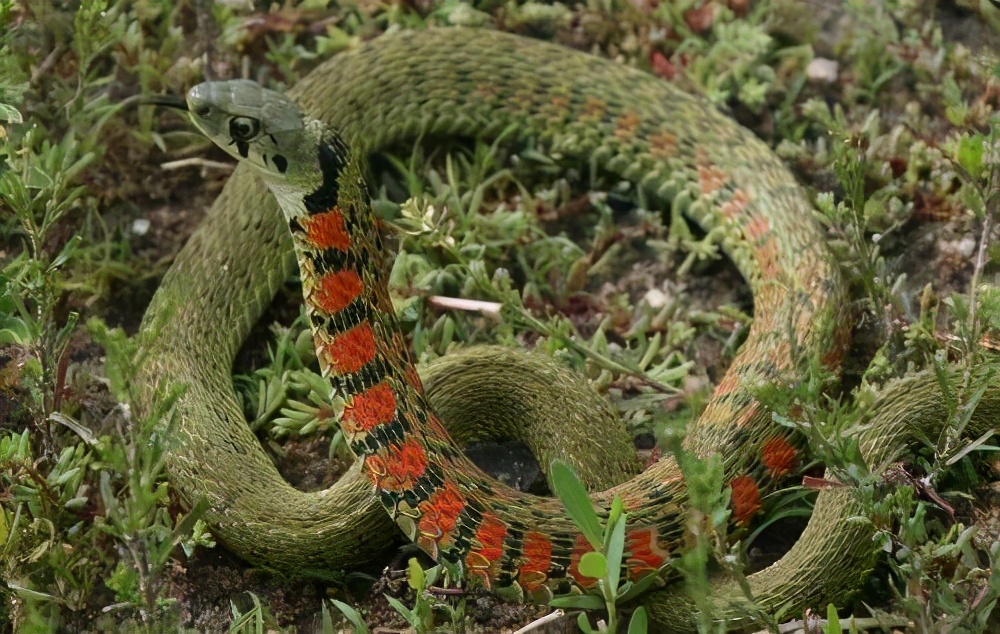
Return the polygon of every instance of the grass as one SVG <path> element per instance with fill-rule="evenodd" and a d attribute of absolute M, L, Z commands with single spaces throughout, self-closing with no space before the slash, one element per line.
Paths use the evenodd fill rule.
<path fill-rule="evenodd" d="M 886 556 L 859 601 L 837 607 L 921 631 L 982 631 L 997 624 L 989 609 L 1000 593 L 1000 545 L 979 518 L 998 506 L 983 491 L 996 474 L 985 451 L 994 440 L 962 440 L 965 415 L 980 391 L 974 367 L 986 360 L 981 344 L 998 326 L 1000 306 L 992 281 L 1000 252 L 993 242 L 1000 198 L 1000 126 L 996 96 L 1000 62 L 966 36 L 946 31 L 948 14 L 908 3 L 846 3 L 841 11 L 856 27 L 832 34 L 793 1 L 630 3 L 596 0 L 571 5 L 531 3 L 364 3 L 333 8 L 304 0 L 260 15 L 227 4 L 201 9 L 163 1 L 83 3 L 75 13 L 42 3 L 0 1 L 0 510 L 0 627 L 24 632 L 109 627 L 159 629 L 180 627 L 260 632 L 308 622 L 334 632 L 337 611 L 323 597 L 349 599 L 338 586 L 307 587 L 280 579 L 240 584 L 211 608 L 211 624 L 188 612 L 199 589 L 183 570 L 221 555 L 195 510 L 178 507 L 162 472 L 171 405 L 184 386 L 175 386 L 142 418 L 129 411 L 134 345 L 114 325 L 133 331 L 169 256 L 197 220 L 180 213 L 201 203 L 187 191 L 218 187 L 217 179 L 191 170 L 159 171 L 164 157 L 199 156 L 210 150 L 186 130 L 150 110 L 131 107 L 130 95 L 181 91 L 205 75 L 251 75 L 288 86 L 322 59 L 389 28 L 418 28 L 428 24 L 486 24 L 588 48 L 668 78 L 724 108 L 772 145 L 816 196 L 817 206 L 862 314 L 841 392 L 815 367 L 794 390 L 765 394 L 844 481 L 859 482 Z M 377 204 L 398 230 L 400 252 L 390 275 L 400 316 L 418 358 L 428 360 L 466 342 L 531 345 L 576 367 L 617 404 L 635 432 L 654 433 L 668 450 L 698 411 L 746 328 L 748 304 L 703 275 L 735 276 L 715 260 L 717 244 L 687 229 L 682 220 L 623 202 L 628 191 L 585 170 L 563 171 L 544 156 L 483 144 L 432 151 L 422 146 L 390 162 L 397 184 Z M 273 326 L 273 344 L 237 380 L 250 423 L 277 456 L 316 442 L 331 456 L 340 451 L 335 420 L 342 404 L 322 398 L 302 319 Z M 888 491 L 878 474 L 865 473 L 848 438 L 856 410 L 887 380 L 952 360 L 970 369 L 949 394 L 953 416 L 909 467 L 917 474 Z M 727 537 L 726 494 L 714 465 L 694 461 L 686 468 L 703 532 L 679 563 L 694 592 L 702 592 L 711 561 L 741 561 L 750 540 L 735 548 Z M 410 566 L 406 620 L 423 628 L 500 628 L 499 621 L 477 626 L 462 596 L 441 595 Z M 502 302 L 502 320 L 433 306 L 436 294 Z M 797 489 L 764 500 L 770 520 L 802 513 Z M 818 55 L 839 62 L 836 82 L 810 79 L 809 64 Z M 360 605 L 362 618 L 382 623 L 388 611 L 379 594 Z M 617 619 L 618 584 L 608 578 L 599 602 Z M 238 563 L 223 561 L 223 575 L 246 580 Z M 933 267 L 916 248 L 927 242 L 937 249 Z M 136 220 L 151 220 L 151 236 L 134 229 Z M 680 276 L 660 282 L 667 266 L 679 266 Z M 615 522 L 597 540 L 609 547 Z"/>

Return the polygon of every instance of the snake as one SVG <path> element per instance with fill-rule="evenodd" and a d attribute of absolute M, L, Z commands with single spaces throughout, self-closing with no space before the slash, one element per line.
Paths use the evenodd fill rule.
<path fill-rule="evenodd" d="M 750 330 L 703 411 L 687 430 L 683 451 L 722 463 L 734 523 L 744 526 L 761 510 L 763 493 L 801 467 L 803 450 L 793 430 L 776 424 L 754 393 L 761 385 L 794 383 L 803 358 L 814 358 L 835 369 L 844 355 L 850 328 L 847 288 L 805 192 L 766 144 L 698 97 L 637 69 L 553 44 L 484 29 L 446 28 L 390 33 L 331 58 L 282 95 L 245 80 L 202 83 L 188 92 L 185 106 L 195 127 L 241 163 L 202 224 L 183 248 L 154 297 L 141 329 L 140 407 L 147 409 L 174 383 L 186 386 L 172 410 L 175 423 L 168 466 L 171 483 L 188 504 L 202 503 L 211 530 L 237 555 L 259 566 L 313 576 L 360 563 L 389 541 L 388 519 L 431 557 L 457 565 L 470 585 L 541 603 L 556 593 L 593 589 L 597 581 L 579 572 L 580 558 L 593 548 L 558 500 L 515 491 L 486 476 L 464 456 L 433 407 L 399 329 L 387 288 L 383 231 L 372 210 L 366 184 L 368 157 L 390 148 L 445 138 L 496 140 L 538 148 L 630 182 L 653 204 L 681 212 L 712 236 L 740 271 L 754 295 Z M 281 478 L 246 425 L 228 373 L 245 336 L 297 263 L 320 368 L 347 405 L 339 423 L 358 461 L 333 487 L 319 492 L 299 492 Z M 865 511 L 849 487 L 829 486 L 818 493 L 809 524 L 790 550 L 774 564 L 743 579 L 717 574 L 710 595 L 697 602 L 678 584 L 647 593 L 643 600 L 659 630 L 691 631 L 698 607 L 731 626 L 746 624 L 758 613 L 790 613 L 841 601 L 858 587 L 877 560 L 871 524 L 851 520 Z M 449 418 L 489 421 L 510 406 L 510 419 L 554 417 L 540 444 L 576 443 L 580 472 L 599 467 L 605 452 L 587 417 L 600 418 L 587 384 L 561 375 L 552 363 L 522 374 L 528 355 L 472 348 L 455 359 L 447 382 L 475 384 L 465 396 L 440 398 L 453 406 Z M 622 576 L 635 582 L 649 575 L 676 578 L 670 563 L 683 554 L 689 495 L 675 456 L 665 455 L 641 472 L 590 497 L 604 518 L 617 496 L 627 513 Z M 939 428 L 948 414 L 938 373 L 924 371 L 886 385 L 868 409 L 857 442 L 872 469 L 901 454 L 915 438 Z M 967 428 L 972 432 L 997 428 L 998 387 L 991 381 Z M 588 404 L 570 417 L 559 418 L 573 400 Z M 628 474 L 625 458 L 609 470 Z"/>

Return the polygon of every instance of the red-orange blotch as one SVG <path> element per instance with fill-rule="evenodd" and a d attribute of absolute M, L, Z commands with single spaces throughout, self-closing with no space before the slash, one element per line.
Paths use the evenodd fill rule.
<path fill-rule="evenodd" d="M 507 533 L 506 525 L 495 514 L 487 513 L 483 517 L 475 533 L 475 540 L 479 542 L 478 547 L 474 547 L 467 555 L 465 560 L 466 566 L 470 573 L 478 577 L 486 588 L 490 588 L 493 564 L 500 558 L 503 552 L 503 543 Z"/>
<path fill-rule="evenodd" d="M 306 238 L 310 245 L 318 249 L 335 249 L 346 252 L 350 246 L 350 237 L 345 228 L 344 217 L 337 206 L 329 211 L 314 215 L 301 222 L 306 232 Z"/>
<path fill-rule="evenodd" d="M 420 394 L 424 394 L 424 387 L 421 379 L 414 365 L 409 365 L 404 372 L 404 378 L 409 385 Z"/>
<path fill-rule="evenodd" d="M 324 347 L 323 353 L 326 357 L 332 369 L 339 374 L 355 373 L 375 358 L 376 346 L 373 332 L 369 323 L 365 321 L 351 329 L 334 337 L 332 341 Z"/>
<path fill-rule="evenodd" d="M 365 458 L 366 473 L 378 489 L 396 492 L 410 490 L 415 486 L 416 482 L 425 472 L 427 465 L 427 457 L 423 448 L 416 439 L 412 439 L 398 445 L 391 445 L 387 448 Z"/>
<path fill-rule="evenodd" d="M 552 545 L 550 540 L 545 534 L 535 531 L 525 533 L 522 548 L 524 561 L 519 568 L 519 574 L 518 581 L 525 590 L 531 591 L 541 586 L 547 578 L 551 563 Z"/>
<path fill-rule="evenodd" d="M 458 516 L 465 507 L 465 500 L 456 486 L 453 482 L 446 482 L 443 487 L 435 492 L 428 499 L 418 503 L 418 508 L 421 512 L 421 517 L 417 527 L 421 536 L 428 538 L 438 544 L 456 528 Z"/>
<path fill-rule="evenodd" d="M 310 299 L 315 306 L 327 314 L 332 315 L 344 309 L 360 294 L 363 288 L 363 283 L 357 272 L 350 270 L 342 270 L 325 274 L 320 278 L 316 287 L 312 292 Z"/>
<path fill-rule="evenodd" d="M 503 543 L 507 533 L 507 529 L 505 523 L 493 514 L 489 513 L 484 515 L 479 527 L 476 532 L 476 539 L 480 542 L 479 553 L 489 561 L 494 562 L 499 559 L 503 551 Z"/>
<path fill-rule="evenodd" d="M 741 525 L 747 525 L 751 518 L 761 509 L 761 498 L 759 490 L 752 477 L 744 475 L 733 479 L 730 484 L 732 493 L 731 502 L 736 522 Z"/>
<path fill-rule="evenodd" d="M 668 552 L 661 548 L 656 538 L 656 530 L 652 528 L 641 528 L 631 530 L 626 532 L 626 549 L 628 556 L 626 561 L 630 576 L 635 580 L 658 570 L 665 563 Z"/>
<path fill-rule="evenodd" d="M 387 382 L 382 382 L 355 396 L 344 411 L 343 422 L 346 432 L 352 434 L 369 431 L 377 426 L 394 420 L 396 409 L 396 400 L 391 388 Z"/>
<path fill-rule="evenodd" d="M 779 436 L 769 439 L 764 445 L 761 452 L 761 460 L 773 478 L 779 478 L 791 472 L 794 468 L 796 464 L 798 452 L 795 447 L 784 438 Z"/>

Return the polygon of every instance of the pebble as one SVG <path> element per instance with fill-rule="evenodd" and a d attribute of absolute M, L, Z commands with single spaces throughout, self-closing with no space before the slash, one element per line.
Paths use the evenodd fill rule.
<path fill-rule="evenodd" d="M 834 83 L 837 79 L 839 69 L 839 65 L 837 61 L 824 58 L 814 58 L 808 65 L 806 71 L 807 76 L 810 80 L 815 82 Z"/>

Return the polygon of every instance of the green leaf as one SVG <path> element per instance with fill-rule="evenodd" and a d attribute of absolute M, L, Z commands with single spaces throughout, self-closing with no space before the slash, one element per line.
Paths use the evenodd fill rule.
<path fill-rule="evenodd" d="M 4 103 L 0 103 L 0 121 L 4 121 L 14 123 L 22 123 L 23 119 L 21 113 L 12 105 Z"/>
<path fill-rule="evenodd" d="M 553 487 L 557 496 L 562 502 L 571 518 L 594 549 L 600 549 L 602 544 L 600 523 L 591 501 L 585 489 L 571 468 L 565 463 L 555 459 L 551 464 L 550 475 Z"/>
<path fill-rule="evenodd" d="M 425 589 L 434 585 L 443 567 L 439 564 L 423 571 L 424 573 L 424 583 L 423 588 Z"/>
<path fill-rule="evenodd" d="M 325 601 L 321 603 L 321 628 L 322 634 L 336 634 L 334 629 L 332 617 Z"/>
<path fill-rule="evenodd" d="M 385 597 L 390 604 L 409 624 L 413 628 L 419 631 L 422 625 L 421 620 L 417 615 L 398 600 L 384 593 Z"/>
<path fill-rule="evenodd" d="M 623 503 L 620 496 L 616 495 L 613 499 L 606 527 L 606 530 L 610 530 L 614 528 L 623 512 Z M 610 537 L 610 535 L 606 535 L 606 539 Z M 607 547 L 607 540 L 604 545 Z"/>
<path fill-rule="evenodd" d="M 367 625 L 356 609 L 345 603 L 335 599 L 330 600 L 344 615 L 354 627 L 357 634 L 370 634 Z"/>
<path fill-rule="evenodd" d="M 607 570 L 609 586 L 612 590 L 617 588 L 620 574 L 624 547 L 626 522 L 626 516 L 620 513 L 613 527 L 610 539 L 606 549 L 607 557 Z"/>
<path fill-rule="evenodd" d="M 608 570 L 608 565 L 607 560 L 602 553 L 595 551 L 590 551 L 582 555 L 578 565 L 578 569 L 581 574 L 588 577 L 599 578 L 604 578 Z"/>
<path fill-rule="evenodd" d="M 655 573 L 648 573 L 640 579 L 632 584 L 631 587 L 624 589 L 622 593 L 618 598 L 618 603 L 627 603 L 648 590 L 659 581 L 659 575 Z"/>
<path fill-rule="evenodd" d="M 586 613 L 580 613 L 578 616 L 578 626 L 580 630 L 586 634 L 592 634 L 595 632 L 590 625 L 590 623 Z"/>
<path fill-rule="evenodd" d="M 988 430 L 975 440 L 971 442 L 945 462 L 949 466 L 960 460 L 973 451 L 998 451 L 997 447 L 990 445 L 985 445 L 986 441 L 990 440 L 997 432 L 994 430 Z"/>
<path fill-rule="evenodd" d="M 589 610 L 605 609 L 605 604 L 603 599 L 595 595 L 570 595 L 557 597 L 550 600 L 549 605 L 553 607 L 561 608 Z"/>
<path fill-rule="evenodd" d="M 422 592 L 425 587 L 425 575 L 424 571 L 416 558 L 410 558 L 408 562 L 407 573 L 407 579 L 408 585 L 418 593 Z"/>
<path fill-rule="evenodd" d="M 645 607 L 641 606 L 634 611 L 628 627 L 627 634 L 646 634 L 648 630 L 648 619 Z"/>
<path fill-rule="evenodd" d="M 841 632 L 841 628 L 836 607 L 832 604 L 828 604 L 827 615 L 827 625 L 826 630 L 828 634 L 838 634 Z"/>
<path fill-rule="evenodd" d="M 8 587 L 20 596 L 26 598 L 42 601 L 52 601 L 61 604 L 65 603 L 64 599 L 46 593 L 34 590 L 23 584 L 18 580 L 11 579 L 6 582 Z"/>
<path fill-rule="evenodd" d="M 981 134 L 977 134 L 970 136 L 964 136 L 959 142 L 956 159 L 961 166 L 974 178 L 978 179 L 981 176 L 983 168 L 983 158 L 985 137 Z"/>

